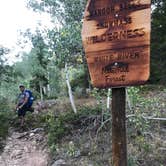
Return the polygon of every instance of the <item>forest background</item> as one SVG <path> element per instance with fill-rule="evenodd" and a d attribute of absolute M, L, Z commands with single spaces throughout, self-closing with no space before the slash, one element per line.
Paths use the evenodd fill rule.
<path fill-rule="evenodd" d="M 18 94 L 18 84 L 24 84 L 28 88 L 32 90 L 35 97 L 36 101 L 40 100 L 41 101 L 52 99 L 58 99 L 62 100 L 68 97 L 69 88 L 76 99 L 90 96 L 91 95 L 100 100 L 104 94 L 107 94 L 107 90 L 101 90 L 94 88 L 91 84 L 84 51 L 82 45 L 81 34 L 83 13 L 87 2 L 86 0 L 43 0 L 39 1 L 31 0 L 27 0 L 27 7 L 34 10 L 36 12 L 46 12 L 51 16 L 52 22 L 55 26 L 51 29 L 37 28 L 34 34 L 29 28 L 25 32 L 20 32 L 21 36 L 19 42 L 23 48 L 29 40 L 32 45 L 32 50 L 28 53 L 25 52 L 20 55 L 15 55 L 21 57 L 22 61 L 16 62 L 12 65 L 8 65 L 6 55 L 10 52 L 11 48 L 7 48 L 0 45 L 0 106 L 1 122 L 4 122 L 6 117 L 9 118 L 10 111 L 13 110 Z M 152 0 L 151 27 L 151 64 L 150 77 L 148 84 L 159 87 L 165 87 L 166 79 L 166 36 L 166 0 Z M 142 86 L 134 88 L 129 88 L 129 94 L 132 99 L 133 103 L 137 103 L 138 91 L 145 90 Z M 0 132 L 0 137 L 5 137 L 6 121 L 4 127 Z"/>
<path fill-rule="evenodd" d="M 86 5 L 86 0 L 63 1 L 63 2 L 57 0 L 37 1 L 32 0 L 27 2 L 27 6 L 37 12 L 45 12 L 49 13 L 55 26 L 51 29 L 43 29 L 37 28 L 34 34 L 28 28 L 25 32 L 20 32 L 21 36 L 19 42 L 23 48 L 29 40 L 33 46 L 29 53 L 21 53 L 24 55 L 16 55 L 21 57 L 23 61 L 14 63 L 11 67 L 5 63 L 8 59 L 3 55 L 10 53 L 10 48 L 0 47 L 0 66 L 1 90 L 0 101 L 5 105 L 4 101 L 9 103 L 14 100 L 18 90 L 18 85 L 21 83 L 25 84 L 27 88 L 31 88 L 37 98 L 51 98 L 66 95 L 67 91 L 65 79 L 65 65 L 67 65 L 70 78 L 70 81 L 73 92 L 79 95 L 84 94 L 86 89 L 92 87 L 90 81 L 84 53 L 82 46 L 81 33 L 83 13 Z M 165 75 L 166 75 L 165 44 L 166 46 L 165 29 L 166 24 L 165 21 L 166 2 L 161 0 L 155 0 L 151 2 L 153 7 L 152 13 L 151 34 L 151 71 L 150 78 L 148 83 L 153 84 L 165 84 L 166 80 Z"/>

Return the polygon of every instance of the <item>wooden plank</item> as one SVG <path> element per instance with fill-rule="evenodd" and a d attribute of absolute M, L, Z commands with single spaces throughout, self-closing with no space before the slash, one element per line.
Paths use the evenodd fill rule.
<path fill-rule="evenodd" d="M 125 104 L 125 88 L 113 88 L 112 91 L 112 160 L 113 166 L 127 166 L 127 149 L 126 132 L 126 127 Z"/>
<path fill-rule="evenodd" d="M 150 65 L 150 0 L 125 0 L 127 1 L 119 0 L 89 0 L 86 7 L 84 17 L 82 32 L 82 38 L 92 82 L 94 86 L 102 88 L 109 87 L 116 87 L 133 85 L 137 85 L 145 83 L 149 79 Z"/>

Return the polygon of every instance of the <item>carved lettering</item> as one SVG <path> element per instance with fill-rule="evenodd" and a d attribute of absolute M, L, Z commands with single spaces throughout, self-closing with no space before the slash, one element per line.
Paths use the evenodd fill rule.
<path fill-rule="evenodd" d="M 86 43 L 89 44 L 93 44 L 97 43 L 110 41 L 110 42 L 114 41 L 118 41 L 127 39 L 141 37 L 145 35 L 145 33 L 144 28 L 139 28 L 132 30 L 133 29 L 129 30 L 124 30 L 112 32 L 104 34 L 100 36 L 96 36 L 98 35 L 94 36 L 86 37 Z"/>
<path fill-rule="evenodd" d="M 130 0 L 132 1 L 122 2 L 118 4 L 113 5 L 113 3 L 111 6 L 100 8 L 95 9 L 91 9 L 89 10 L 90 16 L 89 14 L 88 18 L 97 17 L 104 16 L 108 16 L 115 13 L 116 12 L 128 11 L 133 10 L 145 9 L 151 6 L 148 4 L 142 4 L 141 5 L 140 0 Z"/>
<path fill-rule="evenodd" d="M 94 57 L 94 62 L 97 63 L 105 63 L 113 60 L 114 56 L 113 54 L 104 56 Z"/>
<path fill-rule="evenodd" d="M 122 73 L 123 72 L 124 73 L 129 72 L 129 68 L 128 64 L 121 62 L 114 62 L 116 63 L 112 63 L 102 68 L 102 74 L 110 74 L 108 73 L 115 74 Z"/>
<path fill-rule="evenodd" d="M 97 29 L 102 29 L 107 28 L 118 27 L 123 26 L 129 24 L 133 23 L 132 22 L 132 18 L 130 17 L 126 17 L 124 18 L 120 18 L 109 21 L 107 21 L 99 22 L 97 25 Z"/>
<path fill-rule="evenodd" d="M 129 3 L 129 1 L 121 3 L 120 5 L 119 3 L 120 8 L 119 9 L 120 11 L 132 9 L 137 9 L 141 7 L 142 6 L 140 2 L 140 0 L 133 0 L 131 1 Z"/>
<path fill-rule="evenodd" d="M 138 59 L 140 58 L 140 54 L 137 50 L 136 52 L 132 51 L 128 52 L 130 51 L 121 51 L 123 52 L 118 52 L 118 55 L 117 60 L 122 60 L 131 59 L 135 59 L 133 60 Z"/>
<path fill-rule="evenodd" d="M 112 52 L 107 55 L 103 55 L 102 57 L 102 55 L 94 57 L 93 59 L 93 63 L 97 64 L 102 63 L 106 63 L 110 62 L 114 60 L 137 60 L 141 58 L 141 52 L 137 50 L 138 51 L 131 50 L 128 50 L 124 51 Z"/>
<path fill-rule="evenodd" d="M 108 6 L 110 7 L 99 8 L 101 9 L 97 9 L 93 10 L 95 9 L 90 10 L 90 16 L 88 17 L 96 17 L 101 16 L 105 16 L 109 15 L 115 11 L 114 8 L 114 6 Z"/>
<path fill-rule="evenodd" d="M 85 11 L 83 27 L 82 33 L 83 37 L 83 42 L 85 49 L 86 56 L 91 78 L 94 86 L 101 88 L 110 87 L 118 87 L 144 83 L 148 78 L 149 73 L 150 47 L 150 0 L 142 1 L 144 0 L 129 0 L 125 1 L 119 0 L 89 0 Z"/>
<path fill-rule="evenodd" d="M 110 84 L 108 83 L 119 82 L 124 82 L 125 80 L 125 75 L 122 75 L 118 77 L 114 77 L 106 76 L 105 79 L 106 83 L 107 83 Z"/>

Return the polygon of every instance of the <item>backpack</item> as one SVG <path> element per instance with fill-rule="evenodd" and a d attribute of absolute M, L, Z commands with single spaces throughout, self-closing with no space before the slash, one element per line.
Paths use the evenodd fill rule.
<path fill-rule="evenodd" d="M 32 92 L 30 90 L 26 90 L 24 91 L 29 93 L 29 96 L 27 104 L 28 107 L 31 107 L 33 103 L 34 99 Z"/>

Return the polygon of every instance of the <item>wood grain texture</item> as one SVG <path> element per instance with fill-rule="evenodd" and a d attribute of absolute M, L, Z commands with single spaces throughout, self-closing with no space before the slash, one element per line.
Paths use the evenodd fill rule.
<path fill-rule="evenodd" d="M 89 0 L 85 9 L 83 25 L 82 32 L 82 39 L 85 52 L 91 77 L 92 83 L 95 87 L 103 88 L 110 87 L 117 87 L 135 85 L 143 84 L 148 80 L 150 71 L 150 15 L 150 0 L 125 0 L 127 1 L 119 0 Z"/>

